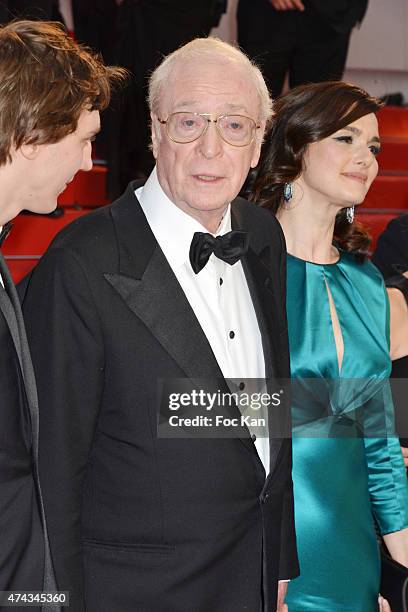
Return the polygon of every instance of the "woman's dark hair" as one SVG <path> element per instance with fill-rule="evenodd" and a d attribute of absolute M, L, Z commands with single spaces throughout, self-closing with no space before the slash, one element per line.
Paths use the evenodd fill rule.
<path fill-rule="evenodd" d="M 296 87 L 276 100 L 274 106 L 274 114 L 269 132 L 264 143 L 260 162 L 249 180 L 250 199 L 276 213 L 283 201 L 283 192 L 285 183 L 291 183 L 300 176 L 303 170 L 303 159 L 308 146 L 327 137 L 367 114 L 377 112 L 383 104 L 379 99 L 370 96 L 363 89 L 348 83 L 331 81 Z M 363 257 L 367 255 L 371 239 L 369 235 L 361 225 L 355 222 L 351 224 L 346 220 L 346 209 L 342 209 L 336 217 L 334 239 L 339 246 L 347 251 L 353 252 Z"/>

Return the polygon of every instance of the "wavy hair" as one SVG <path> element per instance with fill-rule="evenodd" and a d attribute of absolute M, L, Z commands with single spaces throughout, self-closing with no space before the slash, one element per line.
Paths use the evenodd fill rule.
<path fill-rule="evenodd" d="M 382 107 L 383 103 L 359 87 L 345 82 L 331 81 L 296 87 L 275 101 L 271 128 L 265 139 L 260 162 L 248 180 L 249 198 L 264 207 L 276 213 L 282 204 L 285 183 L 291 183 L 302 174 L 304 167 L 304 156 L 308 146 L 327 137 L 367 114 L 375 113 Z M 362 225 L 356 222 L 350 224 L 346 218 L 346 209 L 342 209 L 337 215 L 335 222 L 334 239 L 342 249 L 356 254 L 362 258 L 367 256 L 371 238 Z"/>
<path fill-rule="evenodd" d="M 12 22 L 0 28 L 0 166 L 11 161 L 10 151 L 13 146 L 16 150 L 24 144 L 43 144 L 57 142 L 76 129 L 79 117 L 84 109 L 95 110 L 103 110 L 109 103 L 112 86 L 126 80 L 127 71 L 122 68 L 105 66 L 99 57 L 89 49 L 76 43 L 59 23 L 22 20 Z"/>

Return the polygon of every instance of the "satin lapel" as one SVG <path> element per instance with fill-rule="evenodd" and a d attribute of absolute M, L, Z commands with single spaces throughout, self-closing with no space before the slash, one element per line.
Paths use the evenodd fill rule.
<path fill-rule="evenodd" d="M 20 364 L 21 371 L 23 372 L 23 361 L 17 319 L 16 320 L 15 310 L 11 299 L 9 293 L 12 283 L 8 269 L 2 254 L 0 252 L 0 271 L 4 285 L 4 289 L 0 286 L 0 308 L 4 316 L 10 331 L 14 345 Z"/>
<path fill-rule="evenodd" d="M 130 309 L 147 327 L 189 379 L 210 379 L 216 387 L 220 382 L 223 386 L 220 391 L 227 392 L 228 388 L 210 345 L 177 279 L 152 233 L 140 206 L 132 191 L 136 185 L 132 185 L 131 193 L 127 192 L 112 208 L 112 214 L 118 238 L 120 257 L 119 274 L 106 274 L 105 278 L 120 295 Z M 242 442 L 253 449 L 248 430 L 244 429 Z M 233 417 L 241 416 L 238 409 L 233 407 Z"/>
<path fill-rule="evenodd" d="M 33 435 L 33 440 L 36 440 L 38 433 L 38 402 L 37 391 L 33 367 L 26 334 L 20 302 L 15 287 L 3 258 L 1 256 L 0 263 L 0 267 L 4 285 L 12 307 L 12 311 L 10 330 L 18 353 L 26 391 L 27 399 L 30 407 L 31 423 Z M 35 447 L 34 451 L 36 454 L 37 450 Z"/>
<path fill-rule="evenodd" d="M 210 377 L 222 378 L 222 374 L 211 348 L 185 296 L 162 251 L 157 245 L 143 273 L 142 278 L 138 279 L 119 274 L 106 274 L 106 278 L 122 297 L 128 306 L 143 322 L 150 330 L 160 343 L 183 370 L 186 376 L 196 378 L 198 374 L 203 378 Z"/>
<path fill-rule="evenodd" d="M 265 372 L 266 378 L 273 378 L 276 374 L 276 370 L 274 362 L 274 355 L 272 343 L 273 333 L 273 322 L 272 318 L 273 306 L 273 296 L 270 290 L 270 281 L 269 274 L 259 258 L 251 248 L 242 261 L 244 271 L 255 310 L 261 334 L 265 363 Z"/>
<path fill-rule="evenodd" d="M 250 220 L 247 215 L 242 215 L 240 208 L 233 203 L 232 212 L 232 229 L 241 229 L 249 232 L 250 238 L 250 246 L 247 255 L 241 260 L 256 314 L 261 335 L 265 362 L 265 376 L 272 384 L 268 386 L 271 393 L 277 390 L 273 387 L 279 371 L 277 364 L 280 351 L 280 336 L 281 318 L 278 307 L 280 297 L 274 293 L 274 280 L 271 275 L 271 269 L 267 264 L 270 260 L 270 244 L 258 239 L 259 235 L 257 231 L 251 232 Z M 270 413 L 269 417 L 270 469 L 271 474 L 283 440 L 277 437 L 273 424 L 274 419 Z"/>
<path fill-rule="evenodd" d="M 31 422 L 32 444 L 32 451 L 34 459 L 33 474 L 37 487 L 39 506 L 42 520 L 44 543 L 44 567 L 43 590 L 48 591 L 56 591 L 56 585 L 50 550 L 42 493 L 38 473 L 39 414 L 38 399 L 36 383 L 21 307 L 17 292 L 2 254 L 0 252 L 0 270 L 6 292 L 0 286 L 0 293 L 4 294 L 9 301 L 9 309 L 8 315 L 3 311 L 4 295 L 0 300 L 0 305 L 8 323 L 13 340 L 18 356 L 23 377 Z M 59 606 L 51 606 L 50 612 L 59 612 Z"/>
<path fill-rule="evenodd" d="M 241 260 L 256 314 L 261 334 L 264 354 L 266 379 L 277 376 L 278 369 L 275 362 L 278 356 L 279 348 L 275 340 L 279 334 L 280 319 L 278 315 L 276 304 L 276 297 L 273 290 L 273 280 L 271 276 L 271 267 L 266 263 L 270 261 L 270 244 L 265 244 L 257 240 L 248 223 L 248 218 L 242 215 L 239 208 L 233 205 L 232 212 L 232 229 L 242 229 L 249 232 L 250 238 L 250 245 L 247 255 Z"/>

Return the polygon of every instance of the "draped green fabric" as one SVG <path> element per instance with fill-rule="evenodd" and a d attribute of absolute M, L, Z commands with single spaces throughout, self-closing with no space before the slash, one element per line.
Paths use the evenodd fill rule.
<path fill-rule="evenodd" d="M 294 438 L 293 443 L 293 471 L 295 502 L 295 516 L 301 576 L 289 583 L 287 601 L 290 612 L 378 612 L 379 562 L 373 515 L 382 533 L 393 532 L 408 526 L 408 492 L 406 475 L 398 440 L 393 434 L 393 406 L 387 380 L 390 372 L 388 301 L 380 274 L 370 262 L 358 263 L 351 254 L 342 253 L 338 263 L 323 265 L 310 263 L 288 254 L 287 289 L 287 305 L 292 376 L 294 380 L 293 405 Z M 338 317 L 344 344 L 344 355 L 340 372 L 333 330 L 327 286 L 329 287 Z"/>

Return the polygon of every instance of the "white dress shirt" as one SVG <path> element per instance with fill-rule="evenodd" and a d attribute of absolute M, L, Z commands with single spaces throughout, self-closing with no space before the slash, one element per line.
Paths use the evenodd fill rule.
<path fill-rule="evenodd" d="M 190 243 L 195 232 L 208 232 L 199 222 L 176 206 L 167 196 L 159 184 L 155 168 L 144 186 L 134 191 L 156 239 L 184 292 L 209 343 L 224 377 L 228 379 L 265 379 L 265 367 L 261 336 L 256 316 L 243 269 L 240 260 L 231 266 L 212 254 L 204 268 L 196 275 L 193 270 L 189 260 Z M 269 442 L 267 438 L 256 437 L 255 445 L 267 473 L 269 473 Z M 231 230 L 231 214 L 229 205 L 215 235 L 223 235 Z"/>

